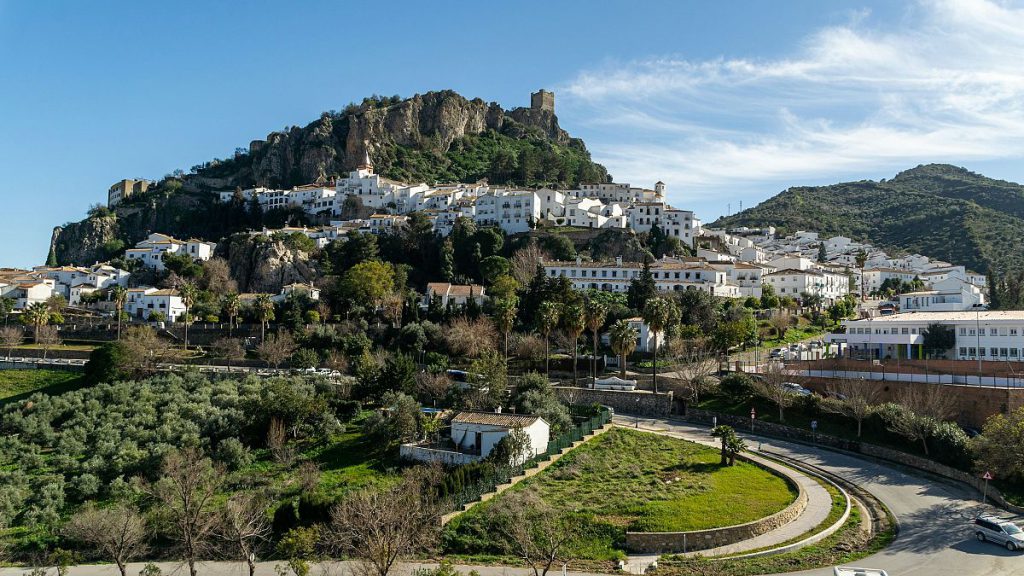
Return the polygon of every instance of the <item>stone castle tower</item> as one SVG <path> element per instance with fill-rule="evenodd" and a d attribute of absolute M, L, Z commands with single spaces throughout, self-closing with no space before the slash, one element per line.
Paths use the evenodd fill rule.
<path fill-rule="evenodd" d="M 531 94 L 531 109 L 538 110 L 546 110 L 554 114 L 555 98 L 554 93 L 541 89 L 539 91 Z"/>

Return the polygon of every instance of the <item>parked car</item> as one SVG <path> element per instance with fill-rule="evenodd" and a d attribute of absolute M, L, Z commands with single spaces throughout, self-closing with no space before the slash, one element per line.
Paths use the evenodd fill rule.
<path fill-rule="evenodd" d="M 1013 523 L 991 515 L 980 515 L 975 519 L 973 527 L 977 539 L 982 542 L 991 542 L 1005 546 L 1009 551 L 1024 550 L 1024 530 Z"/>
<path fill-rule="evenodd" d="M 783 359 L 783 350 L 780 348 L 775 348 L 770 351 L 769 356 L 770 359 Z"/>
<path fill-rule="evenodd" d="M 796 383 L 790 382 L 785 382 L 781 385 L 792 393 L 803 396 L 807 396 L 813 394 L 809 389 L 803 387 Z"/>

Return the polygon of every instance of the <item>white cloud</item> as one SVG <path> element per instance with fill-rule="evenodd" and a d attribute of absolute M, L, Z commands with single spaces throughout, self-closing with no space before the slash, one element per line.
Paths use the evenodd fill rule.
<path fill-rule="evenodd" d="M 574 124 L 582 124 L 597 160 L 605 162 L 619 180 L 638 182 L 662 178 L 682 196 L 706 190 L 720 197 L 763 197 L 785 186 L 905 168 L 924 162 L 963 162 L 1018 159 L 1024 156 L 1024 6 L 983 0 L 928 0 L 914 5 L 900 22 L 878 25 L 867 12 L 853 12 L 847 24 L 817 30 L 801 42 L 792 56 L 779 59 L 720 59 L 696 61 L 667 57 L 627 63 L 583 72 L 559 90 Z"/>

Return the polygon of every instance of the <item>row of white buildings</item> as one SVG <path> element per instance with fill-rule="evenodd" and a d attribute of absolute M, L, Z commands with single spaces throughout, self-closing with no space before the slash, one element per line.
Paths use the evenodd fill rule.
<path fill-rule="evenodd" d="M 300 207 L 307 213 L 335 217 L 340 216 L 347 198 L 355 199 L 360 206 L 371 208 L 376 212 L 367 219 L 356 221 L 333 221 L 331 227 L 337 229 L 357 229 L 374 233 L 383 233 L 402 225 L 406 214 L 420 212 L 433 222 L 435 228 L 441 235 L 448 236 L 458 218 L 465 217 L 481 225 L 496 225 L 509 234 L 526 232 L 537 226 L 568 226 L 584 228 L 618 228 L 646 232 L 657 226 L 687 246 L 693 246 L 693 239 L 700 234 L 701 223 L 691 211 L 675 209 L 664 201 L 665 185 L 661 182 L 656 183 L 654 189 L 637 188 L 625 183 L 584 184 L 574 190 L 523 190 L 489 186 L 485 183 L 444 185 L 408 184 L 388 179 L 374 173 L 371 161 L 367 154 L 362 164 L 332 186 L 301 186 L 288 190 L 253 188 L 240 191 L 242 198 L 247 201 L 255 200 L 265 209 Z M 238 192 L 218 192 L 221 202 L 230 202 Z"/>

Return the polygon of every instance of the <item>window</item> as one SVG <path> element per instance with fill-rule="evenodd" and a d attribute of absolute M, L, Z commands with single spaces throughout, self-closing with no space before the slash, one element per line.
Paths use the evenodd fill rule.
<path fill-rule="evenodd" d="M 903 335 L 909 334 L 909 328 L 907 327 L 903 327 L 901 330 L 901 334 L 905 334 Z"/>
<path fill-rule="evenodd" d="M 1008 349 L 1006 348 L 1000 348 L 1000 357 L 1007 357 L 1008 355 Z"/>
<path fill-rule="evenodd" d="M 1018 334 L 1018 329 L 1016 328 L 1010 328 L 1009 331 L 1009 335 L 1012 336 L 1017 336 Z"/>
<path fill-rule="evenodd" d="M 960 330 L 960 335 L 962 336 L 966 336 L 967 334 L 967 330 L 965 327 L 961 327 Z"/>
<path fill-rule="evenodd" d="M 990 348 L 990 355 L 994 358 L 998 356 L 998 348 L 997 348 L 994 347 Z"/>
<path fill-rule="evenodd" d="M 978 349 L 978 354 L 980 357 L 984 357 L 986 354 L 986 348 L 982 347 Z"/>
<path fill-rule="evenodd" d="M 970 347 L 969 350 L 969 356 L 976 356 L 976 350 L 974 347 Z"/>
<path fill-rule="evenodd" d="M 998 334 L 998 330 L 995 328 L 990 328 L 989 331 L 989 336 L 997 336 Z"/>
<path fill-rule="evenodd" d="M 1014 348 L 1010 348 L 1012 349 L 1009 349 L 1009 357 L 1014 358 L 1018 357 L 1018 349 Z"/>
<path fill-rule="evenodd" d="M 967 352 L 967 351 L 966 347 L 960 347 L 959 350 L 959 355 L 961 356 L 965 356 Z"/>
<path fill-rule="evenodd" d="M 976 334 L 976 330 L 972 328 L 968 330 L 970 336 L 975 336 Z"/>

